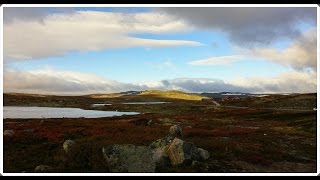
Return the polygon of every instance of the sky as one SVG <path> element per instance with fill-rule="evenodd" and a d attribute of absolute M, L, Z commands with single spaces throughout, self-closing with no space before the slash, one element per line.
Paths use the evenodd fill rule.
<path fill-rule="evenodd" d="M 133 90 L 159 89 L 164 90 L 179 90 L 189 92 L 221 92 L 225 91 L 259 93 L 311 93 L 317 91 L 317 11 L 316 7 L 151 7 L 137 8 L 115 7 L 66 8 L 58 7 L 4 7 L 3 12 L 4 51 L 3 60 L 3 76 L 4 92 L 76 95 L 98 93 L 109 93 Z"/>

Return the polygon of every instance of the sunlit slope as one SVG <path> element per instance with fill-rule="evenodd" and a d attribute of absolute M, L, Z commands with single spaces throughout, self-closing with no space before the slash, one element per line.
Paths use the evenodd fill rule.
<path fill-rule="evenodd" d="M 150 96 L 162 98 L 174 99 L 189 100 L 199 101 L 204 97 L 199 95 L 186 93 L 181 91 L 172 90 L 168 91 L 152 90 L 148 90 L 140 93 L 139 96 Z"/>

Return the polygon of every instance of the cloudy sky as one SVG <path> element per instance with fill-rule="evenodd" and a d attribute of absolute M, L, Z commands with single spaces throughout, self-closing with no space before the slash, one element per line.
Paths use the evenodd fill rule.
<path fill-rule="evenodd" d="M 303 93 L 317 91 L 317 51 L 316 47 L 317 41 L 316 7 L 200 7 L 196 8 L 178 7 L 126 8 L 122 7 L 74 8 L 55 8 L 51 7 L 33 8 L 3 7 L 4 57 L 3 64 L 4 70 L 3 75 L 4 92 L 42 93 L 49 94 L 75 94 L 106 93 L 133 90 L 158 89 L 165 90 L 181 90 L 189 92 L 208 92 L 237 91 L 255 93 L 286 93 L 290 92 Z"/>

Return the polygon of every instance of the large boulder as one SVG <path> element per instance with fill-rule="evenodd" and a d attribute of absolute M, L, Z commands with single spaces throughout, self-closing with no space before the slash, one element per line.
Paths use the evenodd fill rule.
<path fill-rule="evenodd" d="M 169 131 L 169 135 L 174 138 L 182 138 L 182 129 L 181 127 L 177 125 L 174 125 L 170 127 Z"/>
<path fill-rule="evenodd" d="M 5 136 L 13 136 L 14 135 L 14 131 L 12 130 L 5 130 L 3 134 Z"/>
<path fill-rule="evenodd" d="M 210 155 L 208 151 L 201 148 L 198 148 L 198 152 L 202 160 L 206 160 L 210 158 Z"/>
<path fill-rule="evenodd" d="M 71 151 L 70 150 L 70 148 L 77 143 L 74 142 L 76 141 L 70 140 L 69 139 L 67 140 L 63 143 L 63 148 L 65 152 Z"/>
<path fill-rule="evenodd" d="M 177 138 L 175 138 L 168 148 L 167 151 L 167 153 L 171 161 L 171 163 L 173 166 L 182 165 L 191 165 L 192 161 L 197 160 L 195 161 L 201 160 L 201 156 L 199 154 L 198 148 L 193 144 L 182 140 Z"/>
<path fill-rule="evenodd" d="M 50 166 L 44 165 L 40 165 L 36 167 L 34 171 L 37 172 L 49 172 L 53 170 L 54 169 Z"/>
<path fill-rule="evenodd" d="M 105 158 L 109 168 L 110 173 L 111 172 L 126 172 L 133 173 L 138 172 L 142 173 L 151 172 L 155 172 L 156 164 L 154 160 L 153 159 L 153 153 L 150 148 L 149 148 L 145 146 L 137 146 L 129 144 L 124 144 L 122 145 L 111 145 L 107 147 L 103 147 L 102 150 L 104 158 Z"/>
<path fill-rule="evenodd" d="M 153 156 L 153 160 L 154 160 L 156 164 L 156 168 L 159 169 L 171 166 L 171 163 L 169 157 L 166 153 L 166 151 L 160 148 L 156 148 L 158 149 L 154 149 L 152 150 Z"/>
<path fill-rule="evenodd" d="M 173 138 L 170 136 L 166 136 L 166 137 L 159 139 L 153 142 L 149 145 L 149 148 L 152 150 L 153 154 L 153 158 L 156 163 L 156 166 L 157 168 L 161 168 L 165 167 L 170 166 L 170 160 L 166 152 L 169 144 L 172 142 Z"/>

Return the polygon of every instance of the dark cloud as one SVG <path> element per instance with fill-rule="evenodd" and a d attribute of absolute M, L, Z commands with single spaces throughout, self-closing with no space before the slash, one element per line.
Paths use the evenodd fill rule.
<path fill-rule="evenodd" d="M 73 8 L 65 7 L 4 7 L 3 10 L 3 17 L 4 23 L 10 23 L 16 20 L 22 20 L 26 21 L 30 20 L 34 20 L 38 21 L 42 23 L 45 17 L 52 13 L 71 13 L 75 11 Z"/>
<path fill-rule="evenodd" d="M 248 46 L 253 45 L 260 45 L 269 44 L 279 38 L 287 37 L 288 38 L 293 38 L 300 34 L 299 30 L 295 27 L 296 23 L 303 22 L 311 23 L 316 26 L 317 8 L 313 7 L 189 7 L 178 7 L 174 8 L 171 7 L 167 8 L 159 8 L 159 10 L 183 19 L 190 24 L 197 27 L 206 29 L 219 30 L 228 33 L 230 40 L 239 45 L 244 45 Z"/>

